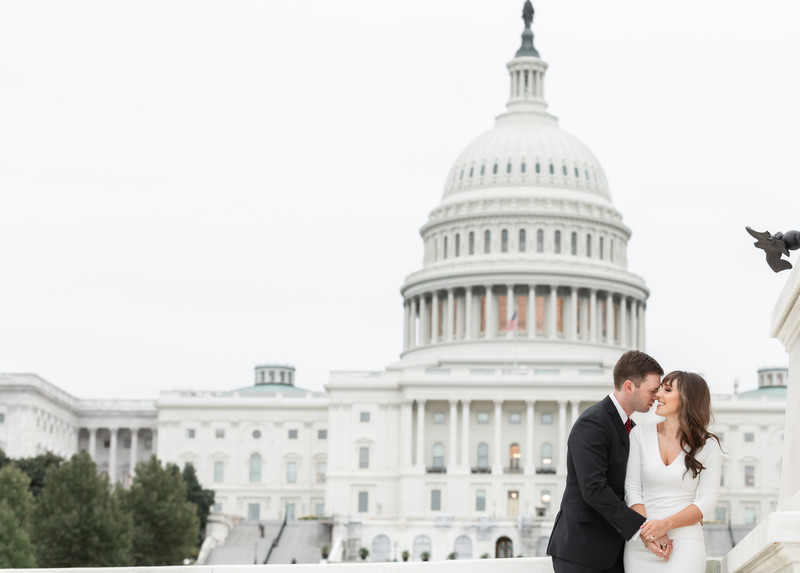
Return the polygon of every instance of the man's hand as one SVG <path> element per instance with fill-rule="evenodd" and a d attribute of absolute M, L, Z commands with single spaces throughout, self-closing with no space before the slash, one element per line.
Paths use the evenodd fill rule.
<path fill-rule="evenodd" d="M 667 561 L 671 554 L 673 547 L 673 542 L 666 535 L 652 540 L 646 539 L 643 535 L 639 534 L 644 546 L 658 557 Z"/>
<path fill-rule="evenodd" d="M 660 520 L 649 520 L 644 523 L 641 528 L 641 534 L 646 540 L 650 541 L 665 536 L 671 527 L 667 520 L 664 519 Z"/>

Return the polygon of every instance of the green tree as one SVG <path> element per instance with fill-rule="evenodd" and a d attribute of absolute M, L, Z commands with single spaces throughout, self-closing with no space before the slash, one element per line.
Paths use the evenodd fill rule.
<path fill-rule="evenodd" d="M 199 521 L 195 505 L 187 500 L 186 486 L 176 465 L 168 464 L 164 468 L 154 455 L 149 461 L 137 464 L 133 481 L 130 488 L 123 496 L 126 508 L 133 518 L 134 529 L 133 550 L 134 564 L 139 566 L 179 565 L 186 558 L 192 555 L 199 527 Z"/>
<path fill-rule="evenodd" d="M 44 487 L 37 499 L 32 527 L 38 566 L 43 568 L 64 567 L 106 567 L 131 565 L 132 522 L 121 508 L 118 491 L 112 493 L 106 477 L 98 474 L 95 463 L 85 451 L 73 456 L 71 460 L 49 470 L 44 478 Z"/>
<path fill-rule="evenodd" d="M 0 471 L 0 540 L 0 568 L 28 568 L 36 566 L 33 546 L 30 540 L 29 530 L 31 509 L 33 504 L 33 496 L 29 490 L 30 480 L 26 474 L 12 465 L 4 465 Z"/>
<path fill-rule="evenodd" d="M 12 461 L 7 457 L 7 456 L 2 448 L 0 448 L 0 468 L 4 467 L 6 465 Z"/>
<path fill-rule="evenodd" d="M 186 499 L 196 505 L 196 510 L 199 521 L 199 526 L 198 545 L 201 544 L 205 535 L 205 531 L 210 510 L 215 501 L 215 492 L 212 490 L 204 489 L 199 481 L 194 466 L 190 463 L 186 463 L 182 473 L 182 478 L 186 486 L 187 492 Z"/>
<path fill-rule="evenodd" d="M 57 467 L 64 462 L 63 458 L 50 452 L 47 452 L 34 457 L 18 459 L 13 462 L 17 467 L 28 475 L 31 483 L 30 488 L 34 496 L 38 497 L 42 490 L 46 473 L 52 467 Z"/>

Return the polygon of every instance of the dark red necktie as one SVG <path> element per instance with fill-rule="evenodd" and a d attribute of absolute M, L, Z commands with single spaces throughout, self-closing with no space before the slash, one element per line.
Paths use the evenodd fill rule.
<path fill-rule="evenodd" d="M 632 428 L 632 420 L 629 418 L 628 418 L 625 423 L 625 428 L 628 434 L 629 434 Z"/>

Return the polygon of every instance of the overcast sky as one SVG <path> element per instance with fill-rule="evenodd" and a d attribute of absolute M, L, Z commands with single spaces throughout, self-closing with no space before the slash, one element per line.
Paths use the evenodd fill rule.
<path fill-rule="evenodd" d="M 493 124 L 509 96 L 506 65 L 520 45 L 522 0 L 361 0 L 226 2 L 183 1 L 49 2 L 6 0 L 0 3 L 0 372 L 34 372 L 79 398 L 155 398 L 166 388 L 227 390 L 251 385 L 256 362 L 294 363 L 299 386 L 321 390 L 331 370 L 377 370 L 396 360 L 401 350 L 403 310 L 399 287 L 422 263 L 421 226 L 440 199 L 448 169 L 464 147 Z M 629 269 L 648 283 L 647 348 L 666 368 L 704 372 L 714 392 L 755 388 L 757 368 L 788 363 L 781 344 L 769 337 L 771 311 L 789 273 L 773 274 L 743 227 L 774 231 L 800 228 L 799 105 L 800 4 L 788 1 L 542 0 L 535 2 L 535 45 L 549 65 L 545 95 L 561 126 L 591 147 L 607 173 L 614 202 L 630 228 Z"/>

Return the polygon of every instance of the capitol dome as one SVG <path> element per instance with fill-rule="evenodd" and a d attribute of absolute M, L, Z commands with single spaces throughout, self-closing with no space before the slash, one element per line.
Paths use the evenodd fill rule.
<path fill-rule="evenodd" d="M 559 127 L 557 118 L 548 113 L 543 84 L 548 67 L 534 47 L 530 20 L 526 20 L 521 47 L 507 66 L 510 77 L 510 93 L 505 112 L 496 118 L 495 126 L 469 143 L 449 170 L 442 198 L 420 230 L 424 245 L 423 268 L 408 276 L 401 290 L 405 307 L 403 363 L 443 364 L 466 361 L 539 364 L 577 360 L 596 365 L 614 364 L 621 351 L 644 346 L 645 303 L 649 293 L 642 279 L 627 270 L 627 244 L 631 234 L 611 200 L 608 182 L 599 161 L 585 144 Z"/>

